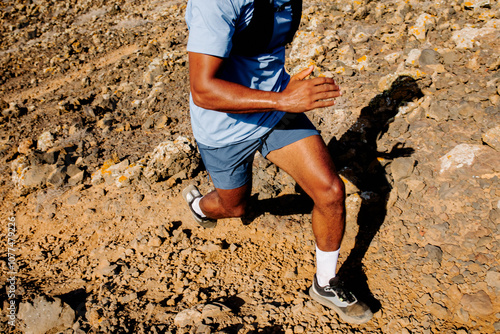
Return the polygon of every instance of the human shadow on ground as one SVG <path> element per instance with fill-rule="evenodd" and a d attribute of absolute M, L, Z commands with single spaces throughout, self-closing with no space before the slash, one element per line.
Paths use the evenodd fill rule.
<path fill-rule="evenodd" d="M 363 268 L 362 261 L 373 239 L 384 222 L 386 216 L 388 199 L 392 187 L 388 180 L 386 168 L 388 162 L 393 159 L 411 155 L 414 149 L 405 147 L 405 143 L 397 143 L 387 152 L 379 152 L 377 148 L 377 141 L 387 132 L 389 127 L 402 105 L 423 96 L 416 80 L 408 76 L 400 76 L 393 83 L 389 89 L 374 97 L 361 111 L 357 121 L 338 141 L 335 137 L 327 144 L 336 166 L 340 173 L 359 189 L 362 201 L 361 207 L 357 219 L 359 230 L 355 240 L 355 245 L 339 270 L 338 274 L 356 294 L 362 300 L 375 312 L 381 308 L 381 304 L 370 291 Z"/>
<path fill-rule="evenodd" d="M 354 247 L 341 267 L 338 274 L 356 294 L 362 300 L 375 312 L 381 308 L 380 302 L 374 298 L 367 284 L 367 278 L 363 270 L 362 261 L 373 239 L 385 220 L 387 203 L 391 188 L 385 167 L 390 160 L 397 158 L 411 155 L 414 149 L 405 147 L 404 143 L 396 143 L 389 152 L 379 152 L 377 148 L 377 141 L 387 132 L 390 125 L 402 105 L 423 96 L 416 80 L 408 76 L 401 76 L 393 82 L 389 89 L 374 97 L 367 106 L 363 108 L 357 121 L 340 139 L 333 138 L 327 145 L 338 171 L 358 188 L 362 199 L 362 203 L 358 216 L 359 231 L 355 239 Z M 251 215 L 243 219 L 243 223 L 247 224 L 257 217 L 267 212 L 276 215 L 307 214 L 311 212 L 314 203 L 305 194 L 300 193 L 296 195 L 286 195 L 275 198 L 257 201 L 255 194 L 249 203 Z"/>

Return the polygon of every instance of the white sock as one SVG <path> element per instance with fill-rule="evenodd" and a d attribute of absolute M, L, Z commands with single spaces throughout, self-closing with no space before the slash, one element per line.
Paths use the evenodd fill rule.
<path fill-rule="evenodd" d="M 332 278 L 336 276 L 336 269 L 340 248 L 336 251 L 328 252 L 322 251 L 316 246 L 316 276 L 319 286 L 323 287 L 329 284 L 329 282 Z"/>
<path fill-rule="evenodd" d="M 203 218 L 206 217 L 206 216 L 201 209 L 199 204 L 202 197 L 196 197 L 192 203 L 192 207 L 195 212 L 200 216 Z"/>

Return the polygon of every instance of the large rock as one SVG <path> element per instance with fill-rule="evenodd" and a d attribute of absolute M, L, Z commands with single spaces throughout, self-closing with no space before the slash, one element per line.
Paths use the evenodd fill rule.
<path fill-rule="evenodd" d="M 25 156 L 20 156 L 11 163 L 12 180 L 16 187 L 21 190 L 28 190 L 33 189 L 40 188 L 46 185 L 47 180 L 51 174 L 55 169 L 55 165 L 40 164 L 40 165 L 37 164 L 31 165 L 29 159 Z"/>
<path fill-rule="evenodd" d="M 75 320 L 75 314 L 74 310 L 66 304 L 62 303 L 61 299 L 55 298 L 51 302 L 42 296 L 37 296 L 32 303 L 24 302 L 19 305 L 18 317 L 24 325 L 26 334 L 43 334 L 49 332 L 56 332 L 71 328 Z"/>
<path fill-rule="evenodd" d="M 473 48 L 481 37 L 494 33 L 498 34 L 500 25 L 500 20 L 496 19 L 488 21 L 483 28 L 466 27 L 460 30 L 454 31 L 451 40 L 456 43 L 457 48 L 468 49 Z"/>
<path fill-rule="evenodd" d="M 487 146 L 468 144 L 460 144 L 439 159 L 440 163 L 440 167 L 439 171 L 441 175 L 445 175 L 449 173 L 453 173 L 459 169 L 467 169 L 463 171 L 471 174 L 475 177 L 491 178 L 499 174 L 500 168 L 500 153 Z"/>
<path fill-rule="evenodd" d="M 192 142 L 185 137 L 179 136 L 176 140 L 163 142 L 158 145 L 153 152 L 145 168 L 143 173 L 145 177 L 153 181 L 159 181 L 167 179 L 177 174 L 181 179 L 190 177 L 199 165 L 199 158 Z"/>

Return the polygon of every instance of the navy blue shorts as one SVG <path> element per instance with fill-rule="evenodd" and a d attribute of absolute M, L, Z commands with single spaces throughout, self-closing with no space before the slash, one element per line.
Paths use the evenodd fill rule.
<path fill-rule="evenodd" d="M 265 158 L 269 152 L 279 149 L 307 137 L 314 135 L 319 135 L 319 133 L 304 113 L 297 114 L 287 113 L 273 129 L 262 138 L 250 140 L 218 148 L 211 147 L 198 143 L 198 146 L 202 159 L 215 187 L 221 189 L 233 189 L 238 188 L 250 182 L 252 175 L 252 164 L 256 151 L 260 151 Z"/>

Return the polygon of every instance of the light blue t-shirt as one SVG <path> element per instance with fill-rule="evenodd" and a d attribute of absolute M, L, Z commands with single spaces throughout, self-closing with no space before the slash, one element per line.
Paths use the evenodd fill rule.
<path fill-rule="evenodd" d="M 258 90 L 278 92 L 284 90 L 290 79 L 289 75 L 284 69 L 285 55 L 285 49 L 283 43 L 291 26 L 291 6 L 285 6 L 283 10 L 275 12 L 275 18 L 273 34 L 270 45 L 272 50 L 270 53 L 251 57 L 230 54 L 233 34 L 245 28 L 249 23 L 253 14 L 253 0 L 188 0 L 185 18 L 189 29 L 189 37 L 187 47 L 188 52 L 200 53 L 225 58 L 219 75 L 221 79 L 240 84 Z M 190 107 L 192 127 L 196 140 L 202 144 L 213 147 L 221 147 L 247 140 L 259 138 L 263 136 L 275 126 L 283 116 L 284 112 L 278 111 L 258 113 L 234 114 L 204 109 L 196 105 L 190 95 Z M 273 5 L 277 8 L 290 0 L 275 0 Z"/>

